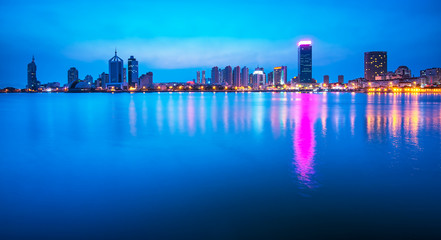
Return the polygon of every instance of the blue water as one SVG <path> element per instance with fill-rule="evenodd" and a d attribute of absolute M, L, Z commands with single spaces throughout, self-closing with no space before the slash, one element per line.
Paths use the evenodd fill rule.
<path fill-rule="evenodd" d="M 200 93 L 74 94 L 0 94 L 0 239 L 436 239 L 441 237 L 441 95 L 327 93 L 323 94 L 279 93 Z"/>

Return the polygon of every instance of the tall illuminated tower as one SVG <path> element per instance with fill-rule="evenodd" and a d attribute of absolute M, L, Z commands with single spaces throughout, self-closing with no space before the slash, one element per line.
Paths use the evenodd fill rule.
<path fill-rule="evenodd" d="M 375 80 L 375 77 L 379 75 L 387 73 L 387 52 L 381 51 L 374 51 L 372 52 L 365 52 L 364 55 L 364 69 L 365 79 L 369 81 L 371 81 Z"/>
<path fill-rule="evenodd" d="M 298 74 L 300 81 L 298 82 L 303 83 L 311 83 L 313 82 L 312 77 L 312 42 L 310 41 L 300 41 L 298 44 L 298 70 L 299 72 Z"/>
<path fill-rule="evenodd" d="M 123 83 L 123 71 L 124 69 L 123 64 L 123 60 L 117 56 L 117 52 L 115 49 L 115 56 L 110 59 L 109 62 L 109 82 L 112 83 Z"/>
<path fill-rule="evenodd" d="M 274 69 L 273 76 L 273 80 L 275 82 L 271 84 L 276 85 L 283 85 L 287 83 L 287 66 L 281 66 L 279 67 L 275 67 Z"/>
<path fill-rule="evenodd" d="M 139 85 L 138 78 L 138 62 L 134 56 L 130 56 L 130 57 L 128 60 L 128 82 L 130 86 L 134 86 L 135 84 Z"/>
<path fill-rule="evenodd" d="M 35 59 L 36 58 L 32 57 L 32 62 L 27 65 L 27 88 L 31 89 L 32 90 L 38 90 L 39 85 L 39 81 L 38 83 L 36 74 L 37 68 L 35 63 Z"/>

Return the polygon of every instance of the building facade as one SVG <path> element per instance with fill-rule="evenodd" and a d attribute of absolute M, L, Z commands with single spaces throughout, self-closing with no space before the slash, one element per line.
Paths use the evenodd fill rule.
<path fill-rule="evenodd" d="M 139 88 L 144 89 L 152 88 L 154 87 L 153 82 L 153 73 L 151 72 L 147 72 L 149 73 L 144 74 L 139 77 Z"/>
<path fill-rule="evenodd" d="M 240 66 L 236 66 L 235 68 L 234 66 L 233 73 L 233 86 L 237 87 L 241 87 L 241 83 L 240 76 L 241 71 Z"/>
<path fill-rule="evenodd" d="M 35 59 L 33 55 L 32 60 L 32 62 L 27 65 L 27 88 L 33 90 L 38 90 L 40 84 L 38 80 L 36 75 L 37 67 L 35 63 Z"/>
<path fill-rule="evenodd" d="M 245 65 L 241 70 L 241 83 L 242 81 L 241 86 L 247 87 L 248 85 L 249 87 L 249 70 Z"/>
<path fill-rule="evenodd" d="M 253 83 L 252 85 L 254 89 L 261 89 L 265 88 L 266 79 L 266 75 L 264 71 L 264 68 L 257 67 L 253 73 L 253 77 L 252 81 Z"/>
<path fill-rule="evenodd" d="M 298 70 L 299 82 L 302 83 L 311 83 L 313 82 L 312 77 L 312 42 L 310 41 L 300 41 L 298 44 Z"/>
<path fill-rule="evenodd" d="M 138 79 L 139 75 L 138 66 L 138 62 L 134 56 L 130 56 L 130 57 L 128 60 L 128 82 L 129 86 L 134 87 L 138 86 L 139 85 L 139 81 Z"/>
<path fill-rule="evenodd" d="M 69 86 L 72 82 L 79 80 L 78 79 L 78 71 L 75 67 L 71 67 L 68 71 L 68 80 L 67 82 Z"/>
<path fill-rule="evenodd" d="M 220 83 L 219 74 L 219 68 L 216 66 L 212 68 L 211 73 L 211 84 L 218 84 Z"/>
<path fill-rule="evenodd" d="M 223 80 L 226 85 L 232 86 L 233 84 L 233 78 L 232 67 L 230 66 L 226 66 L 224 70 L 223 71 Z"/>
<path fill-rule="evenodd" d="M 287 84 L 287 66 L 282 66 L 278 67 L 275 67 L 274 70 L 274 76 L 273 74 L 274 80 L 274 85 L 283 85 Z"/>
<path fill-rule="evenodd" d="M 338 75 L 338 83 L 340 84 L 344 84 L 344 75 Z"/>
<path fill-rule="evenodd" d="M 420 77 L 426 79 L 427 84 L 441 83 L 441 68 L 430 68 L 432 69 L 428 69 L 420 71 Z"/>
<path fill-rule="evenodd" d="M 364 55 L 364 71 L 365 79 L 369 81 L 371 81 L 375 80 L 375 77 L 387 73 L 387 52 L 383 51 L 375 51 L 371 52 L 365 52 Z"/>
<path fill-rule="evenodd" d="M 329 80 L 329 75 L 324 75 L 323 80 L 323 84 L 329 85 L 330 81 Z"/>
<path fill-rule="evenodd" d="M 109 62 L 109 83 L 123 83 L 124 79 L 124 73 L 123 60 L 117 56 L 117 51 L 115 51 L 115 56 L 110 59 Z"/>

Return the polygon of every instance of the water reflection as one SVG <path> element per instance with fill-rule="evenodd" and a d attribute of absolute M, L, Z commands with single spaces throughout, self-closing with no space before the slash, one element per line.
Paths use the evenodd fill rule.
<path fill-rule="evenodd" d="M 293 136 L 294 150 L 294 157 L 293 164 L 295 165 L 297 177 L 302 187 L 310 188 L 314 188 L 316 184 L 313 178 L 315 173 L 314 166 L 314 158 L 316 149 L 316 142 L 314 128 L 314 124 L 317 118 L 317 110 L 319 106 L 319 100 L 317 95 L 310 95 L 302 94 L 300 96 L 300 100 L 297 105 L 293 106 L 295 110 L 294 115 L 295 127 Z"/>

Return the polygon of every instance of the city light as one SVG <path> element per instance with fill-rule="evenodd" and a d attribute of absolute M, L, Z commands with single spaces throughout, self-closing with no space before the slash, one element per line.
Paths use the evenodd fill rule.
<path fill-rule="evenodd" d="M 298 41 L 298 46 L 307 45 L 311 45 L 312 43 L 312 41 L 308 40 L 303 40 L 299 42 Z"/>

